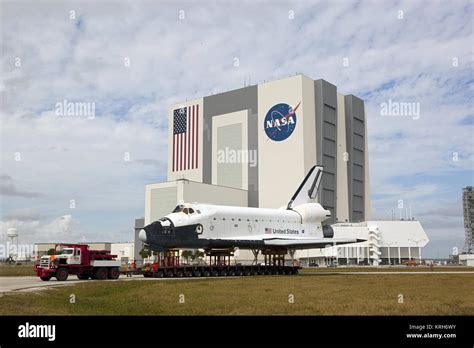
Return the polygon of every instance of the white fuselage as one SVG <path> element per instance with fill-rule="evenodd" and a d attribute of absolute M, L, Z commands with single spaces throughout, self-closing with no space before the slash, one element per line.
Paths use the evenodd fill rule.
<path fill-rule="evenodd" d="M 200 224 L 204 227 L 199 238 L 212 239 L 231 239 L 248 240 L 275 238 L 296 239 L 312 237 L 323 237 L 322 228 L 322 222 L 330 216 L 330 212 L 317 203 L 307 203 L 291 209 L 277 209 L 211 205 L 207 204 L 186 204 L 187 211 L 195 211 L 191 213 L 179 212 L 169 214 L 165 217 L 170 219 L 176 227 Z"/>
<path fill-rule="evenodd" d="M 323 208 L 320 204 L 315 202 L 323 171 L 322 166 L 313 166 L 285 207 L 278 209 L 225 206 L 197 203 L 183 203 L 178 205 L 172 213 L 144 227 L 139 233 L 139 239 L 153 250 L 158 251 L 163 251 L 175 248 L 199 248 L 203 249 L 244 248 L 253 250 L 322 248 L 329 244 L 344 244 L 357 242 L 357 239 L 333 238 L 334 232 L 330 225 L 323 226 L 322 222 L 331 217 L 330 211 Z"/>

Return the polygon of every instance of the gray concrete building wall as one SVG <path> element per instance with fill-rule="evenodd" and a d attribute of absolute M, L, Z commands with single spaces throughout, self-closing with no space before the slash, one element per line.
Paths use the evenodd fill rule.
<path fill-rule="evenodd" d="M 350 221 L 357 222 L 365 220 L 365 165 L 366 160 L 365 139 L 365 125 L 364 102 L 360 99 L 352 95 L 345 95 L 346 138 L 347 151 L 349 155 L 348 168 L 349 213 Z"/>
<path fill-rule="evenodd" d="M 135 219 L 134 234 L 134 259 L 139 261 L 143 260 L 139 253 L 143 248 L 143 241 L 142 243 L 138 237 L 139 233 L 139 232 L 144 226 L 144 218 L 138 218 L 140 219 Z"/>
<path fill-rule="evenodd" d="M 319 202 L 327 209 L 331 211 L 331 218 L 326 221 L 328 223 L 334 223 L 337 215 L 337 207 L 336 203 L 337 191 L 337 95 L 337 87 L 324 80 L 315 80 L 316 130 L 317 154 L 316 163 L 324 166 L 324 173 L 319 193 Z"/>
<path fill-rule="evenodd" d="M 250 86 L 235 90 L 210 96 L 204 97 L 203 102 L 203 147 L 202 151 L 203 161 L 203 183 L 212 184 L 212 156 L 216 156 L 212 152 L 212 118 L 219 115 L 226 114 L 243 110 L 248 110 L 248 150 L 258 152 L 258 135 L 257 131 L 258 111 L 258 91 L 257 86 Z M 251 166 L 249 162 L 248 167 L 248 203 L 250 207 L 259 207 L 258 196 L 258 166 Z"/>

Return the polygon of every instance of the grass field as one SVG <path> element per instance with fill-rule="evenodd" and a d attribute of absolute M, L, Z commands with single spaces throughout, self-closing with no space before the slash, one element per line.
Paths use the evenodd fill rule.
<path fill-rule="evenodd" d="M 0 277 L 5 276 L 33 276 L 35 275 L 34 268 L 33 264 L 29 263 L 31 264 L 13 265 L 0 264 Z"/>
<path fill-rule="evenodd" d="M 7 293 L 0 297 L 0 315 L 201 315 L 474 315 L 474 277 L 470 274 L 406 275 L 322 275 L 282 276 L 266 276 L 188 280 L 142 280 L 111 282 L 85 282 L 72 286 L 53 288 L 32 293 Z M 75 304 L 69 303 L 71 294 L 75 294 Z M 184 303 L 180 303 L 180 295 L 184 295 Z M 398 303 L 402 295 L 404 303 Z M 289 302 L 294 295 L 294 304 Z"/>
<path fill-rule="evenodd" d="M 338 267 L 314 267 L 304 268 L 299 271 L 302 272 L 474 272 L 474 267 L 458 266 L 435 266 L 432 271 L 429 266 L 418 266 L 414 267 L 402 266 L 397 266 L 365 267 L 350 267 L 340 266 Z"/>
<path fill-rule="evenodd" d="M 406 271 L 409 272 L 426 272 L 430 271 L 430 268 L 425 266 L 410 267 L 404 266 L 399 267 L 314 267 L 301 269 L 300 272 L 378 272 Z M 33 276 L 35 275 L 32 264 L 10 265 L 0 264 L 0 277 L 5 276 Z M 433 270 L 434 272 L 441 271 L 474 271 L 474 267 L 452 266 L 446 267 L 436 266 Z"/>

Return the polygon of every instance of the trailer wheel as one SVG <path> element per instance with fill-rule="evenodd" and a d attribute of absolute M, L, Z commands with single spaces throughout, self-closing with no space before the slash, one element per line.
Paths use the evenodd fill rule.
<path fill-rule="evenodd" d="M 297 275 L 299 272 L 297 268 L 295 268 L 292 270 L 292 274 Z"/>
<path fill-rule="evenodd" d="M 39 278 L 43 281 L 49 281 L 51 278 L 51 276 L 47 276 L 45 277 L 41 277 Z"/>
<path fill-rule="evenodd" d="M 232 268 L 230 271 L 229 269 L 228 276 L 235 276 L 235 272 Z"/>
<path fill-rule="evenodd" d="M 221 276 L 227 276 L 227 271 L 224 269 L 220 271 L 219 274 Z"/>
<path fill-rule="evenodd" d="M 217 270 L 213 270 L 212 272 L 211 270 L 211 276 L 215 277 L 219 276 L 219 272 Z"/>
<path fill-rule="evenodd" d="M 183 272 L 181 271 L 177 271 L 176 273 L 176 277 L 180 278 L 183 277 Z"/>
<path fill-rule="evenodd" d="M 249 276 L 250 275 L 250 271 L 248 269 L 244 269 L 243 271 L 243 275 L 245 276 Z"/>
<path fill-rule="evenodd" d="M 174 274 L 171 270 L 167 272 L 167 277 L 169 278 L 173 278 L 174 276 Z"/>
<path fill-rule="evenodd" d="M 265 273 L 266 272 L 262 269 L 258 269 L 258 274 L 260 275 L 264 275 Z"/>
<path fill-rule="evenodd" d="M 163 278 L 164 276 L 164 272 L 161 270 L 158 271 L 153 274 L 153 277 L 158 278 Z"/>
<path fill-rule="evenodd" d="M 107 269 L 102 267 L 97 269 L 96 269 L 94 273 L 94 279 L 100 280 L 104 280 L 107 279 L 108 273 Z"/>
<path fill-rule="evenodd" d="M 119 268 L 115 267 L 110 269 L 109 268 L 108 274 L 108 278 L 111 279 L 118 279 L 120 275 L 120 271 Z"/>
<path fill-rule="evenodd" d="M 87 280 L 89 278 L 89 274 L 85 273 L 78 273 L 77 276 L 78 279 L 83 280 Z"/>
<path fill-rule="evenodd" d="M 193 277 L 193 272 L 191 271 L 187 271 L 186 273 L 185 271 L 185 276 L 188 277 Z"/>
<path fill-rule="evenodd" d="M 202 276 L 201 271 L 197 270 L 193 273 L 194 278 L 195 277 L 201 277 Z"/>
<path fill-rule="evenodd" d="M 68 277 L 68 272 L 66 268 L 59 268 L 56 273 L 56 277 L 58 281 L 66 281 Z"/>
<path fill-rule="evenodd" d="M 243 273 L 242 269 L 239 269 L 234 273 L 238 276 L 242 276 L 243 274 Z"/>
<path fill-rule="evenodd" d="M 210 274 L 209 270 L 205 270 L 202 272 L 202 276 L 205 277 L 209 277 L 210 275 Z"/>

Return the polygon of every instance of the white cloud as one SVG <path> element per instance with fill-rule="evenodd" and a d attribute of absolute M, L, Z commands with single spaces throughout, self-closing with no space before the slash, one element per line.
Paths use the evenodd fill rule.
<path fill-rule="evenodd" d="M 472 96 L 472 1 L 456 1 L 449 3 L 425 1 L 375 1 L 357 2 L 341 1 L 255 2 L 234 1 L 206 6 L 196 2 L 153 3 L 145 0 L 125 3 L 62 1 L 1 2 L 3 26 L 0 91 L 2 95 L 1 174 L 11 177 L 17 191 L 39 193 L 38 197 L 2 198 L 1 209 L 4 216 L 23 207 L 40 207 L 41 224 L 64 215 L 73 215 L 85 233 L 120 236 L 130 233 L 134 218 L 143 214 L 144 184 L 165 179 L 167 155 L 167 107 L 174 102 L 241 87 L 250 78 L 253 84 L 302 72 L 315 79 L 323 78 L 338 86 L 340 92 L 362 96 L 368 109 L 370 161 L 372 192 L 386 197 L 374 200 L 374 211 L 388 211 L 393 198 L 401 197 L 422 209 L 439 208 L 470 181 L 451 182 L 458 174 L 473 170 L 474 146 L 471 127 L 460 122 L 473 113 Z M 380 115 L 380 104 L 388 100 L 420 102 L 421 116 L 417 121 L 407 117 L 386 118 Z M 94 120 L 78 117 L 56 117 L 53 105 L 64 100 L 96 103 L 97 116 Z M 462 236 L 458 217 L 452 227 Z M 22 161 L 14 161 L 14 152 L 22 152 Z M 130 152 L 131 162 L 123 162 L 124 152 Z M 69 208 L 70 199 L 76 199 L 76 211 Z M 179 10 L 185 10 L 186 20 L 178 19 Z M 452 161 L 452 152 L 459 152 L 459 162 Z M 21 67 L 14 67 L 15 57 L 21 57 Z M 342 65 L 343 57 L 349 57 L 349 68 Z M 71 8 L 76 11 L 76 20 L 69 19 Z M 404 10 L 404 19 L 397 19 L 398 10 Z M 124 58 L 130 58 L 131 67 L 124 67 Z M 290 9 L 296 14 L 293 20 L 287 19 Z M 234 57 L 239 58 L 240 67 L 233 67 Z M 458 58 L 459 66 L 453 66 L 453 58 Z M 417 179 L 419 175 L 426 177 L 425 183 Z"/>

